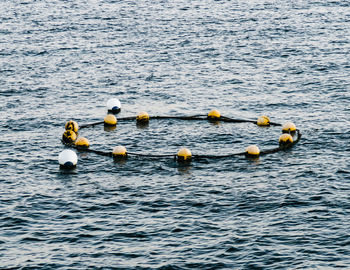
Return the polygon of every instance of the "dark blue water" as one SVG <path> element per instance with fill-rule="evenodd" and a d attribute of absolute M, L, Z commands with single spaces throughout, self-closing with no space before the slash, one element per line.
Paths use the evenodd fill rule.
<path fill-rule="evenodd" d="M 316 269 L 350 268 L 350 168 L 349 147 L 350 63 L 350 1 L 344 1 L 193 1 L 92 1 L 13 1 L 1 0 L 0 16 L 0 269 Z M 261 157 L 258 161 L 236 158 L 194 161 L 189 165 L 179 165 L 171 159 L 130 158 L 125 162 L 116 163 L 109 158 L 90 153 L 78 153 L 78 167 L 72 172 L 60 171 L 57 159 L 64 147 L 60 140 L 67 120 L 74 119 L 81 125 L 103 119 L 106 114 L 106 101 L 113 97 L 120 99 L 123 106 L 120 117 L 136 115 L 139 111 L 146 111 L 151 115 L 181 115 L 204 114 L 215 107 L 225 116 L 250 119 L 266 114 L 275 122 L 293 121 L 303 133 L 302 139 L 293 149 Z M 190 122 L 175 120 L 153 120 L 147 129 L 137 128 L 134 122 L 119 122 L 116 130 L 107 132 L 100 126 L 83 130 L 79 134 L 88 138 L 93 149 L 107 151 L 120 144 L 132 152 L 163 154 L 176 153 L 180 147 L 186 146 L 195 154 L 225 154 L 243 151 L 249 144 L 257 144 L 262 150 L 275 147 L 281 132 L 279 127 L 260 128 L 252 124 Z"/>

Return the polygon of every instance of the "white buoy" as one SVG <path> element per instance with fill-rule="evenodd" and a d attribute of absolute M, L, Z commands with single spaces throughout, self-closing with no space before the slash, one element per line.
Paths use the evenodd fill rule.
<path fill-rule="evenodd" d="M 119 100 L 116 98 L 112 98 L 107 101 L 107 107 L 108 111 L 115 113 L 116 113 L 120 112 L 121 108 L 121 104 Z"/>
<path fill-rule="evenodd" d="M 70 150 L 66 149 L 68 150 L 64 150 L 60 153 L 58 158 L 61 168 L 69 168 L 67 169 L 73 168 L 76 166 L 78 159 L 76 154 L 74 151 Z"/>

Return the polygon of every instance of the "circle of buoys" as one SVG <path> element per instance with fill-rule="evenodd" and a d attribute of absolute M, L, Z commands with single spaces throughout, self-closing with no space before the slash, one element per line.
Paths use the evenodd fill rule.
<path fill-rule="evenodd" d="M 151 116 L 146 112 L 141 112 L 135 117 L 116 118 L 110 111 L 120 108 L 120 104 L 119 100 L 111 99 L 107 105 L 109 112 L 106 116 L 103 121 L 89 124 L 81 125 L 80 130 L 84 128 L 91 127 L 96 125 L 103 124 L 107 127 L 114 129 L 118 121 L 125 121 L 136 120 L 136 124 L 147 124 L 152 119 L 168 119 L 191 120 L 198 120 L 217 121 L 237 123 L 241 123 L 245 122 L 252 123 L 262 127 L 271 126 L 282 126 L 282 134 L 279 138 L 278 143 L 278 147 L 271 149 L 261 151 L 257 145 L 249 145 L 244 152 L 235 153 L 223 155 L 192 155 L 191 151 L 186 148 L 182 148 L 175 154 L 147 154 L 127 152 L 126 147 L 119 145 L 114 147 L 112 152 L 106 152 L 94 150 L 89 148 L 90 144 L 87 138 L 83 137 L 78 137 L 77 133 L 79 128 L 78 124 L 72 120 L 68 121 L 65 125 L 65 131 L 62 136 L 62 142 L 66 145 L 79 150 L 83 150 L 105 156 L 110 156 L 117 160 L 124 159 L 130 156 L 146 157 L 151 158 L 157 158 L 172 157 L 179 162 L 189 162 L 194 159 L 207 158 L 227 158 L 237 156 L 244 156 L 248 158 L 257 158 L 262 155 L 273 153 L 291 148 L 294 145 L 301 139 L 301 134 L 293 122 L 288 122 L 283 125 L 275 122 L 271 122 L 269 117 L 264 115 L 255 120 L 236 119 L 222 116 L 218 110 L 212 110 L 206 115 L 180 116 Z M 64 167 L 75 166 L 77 159 L 65 162 L 61 161 L 61 156 L 68 156 L 68 154 L 62 154 L 64 151 L 60 155 L 60 165 Z"/>

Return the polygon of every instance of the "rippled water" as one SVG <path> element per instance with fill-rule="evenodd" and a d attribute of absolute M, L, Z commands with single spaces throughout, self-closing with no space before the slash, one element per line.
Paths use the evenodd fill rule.
<path fill-rule="evenodd" d="M 14 1 L 2 0 L 0 14 L 0 180 L 0 265 L 2 269 L 84 269 L 88 268 L 163 269 L 297 269 L 350 268 L 349 228 L 350 206 L 349 164 L 350 6 L 350 1 L 213 1 L 113 1 Z M 181 115 L 204 114 L 216 107 L 225 116 L 252 119 L 266 113 L 275 122 L 293 121 L 302 132 L 303 138 L 293 149 L 261 157 L 257 162 L 238 158 L 194 161 L 188 166 L 179 165 L 171 159 L 130 158 L 125 163 L 116 163 L 108 157 L 79 152 L 77 169 L 71 172 L 60 171 L 57 159 L 64 147 L 60 140 L 66 120 L 73 119 L 82 124 L 102 120 L 106 113 L 105 103 L 112 97 L 120 99 L 123 106 L 120 117 L 136 115 L 140 111 L 146 111 L 151 115 Z M 106 132 L 102 126 L 81 130 L 81 134 L 89 139 L 93 149 L 108 151 L 120 143 L 130 151 L 146 153 L 175 153 L 182 145 L 190 148 L 193 154 L 223 154 L 243 151 L 249 144 L 257 144 L 263 149 L 274 147 L 281 132 L 279 127 L 259 128 L 252 124 L 190 122 L 175 120 L 155 120 L 145 129 L 137 128 L 134 122 L 118 123 L 117 130 Z"/>

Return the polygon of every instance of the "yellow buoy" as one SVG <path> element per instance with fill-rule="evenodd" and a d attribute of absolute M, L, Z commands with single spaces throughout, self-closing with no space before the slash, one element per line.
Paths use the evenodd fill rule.
<path fill-rule="evenodd" d="M 181 148 L 178 152 L 177 154 L 178 160 L 178 161 L 182 162 L 186 161 L 190 161 L 192 156 L 191 151 L 189 149 L 185 148 Z"/>
<path fill-rule="evenodd" d="M 66 130 L 63 134 L 62 136 L 62 140 L 67 143 L 70 143 L 75 141 L 77 137 L 76 133 L 74 131 L 70 130 Z"/>
<path fill-rule="evenodd" d="M 279 145 L 281 146 L 285 146 L 293 143 L 293 137 L 289 134 L 286 133 L 282 134 L 279 138 Z"/>
<path fill-rule="evenodd" d="M 117 119 L 114 115 L 110 114 L 107 114 L 105 118 L 104 119 L 104 124 L 110 126 L 115 126 L 117 123 Z"/>
<path fill-rule="evenodd" d="M 295 124 L 291 122 L 289 122 L 285 123 L 282 127 L 282 133 L 295 133 L 296 129 L 296 128 Z"/>
<path fill-rule="evenodd" d="M 260 151 L 258 147 L 259 146 L 253 145 L 251 145 L 247 147 L 246 150 L 246 156 L 249 157 L 258 157 L 260 155 Z"/>
<path fill-rule="evenodd" d="M 117 146 L 113 148 L 113 152 L 112 153 L 113 157 L 118 158 L 125 158 L 127 155 L 127 151 L 125 147 L 123 146 Z"/>
<path fill-rule="evenodd" d="M 219 111 L 217 110 L 212 110 L 208 113 L 207 118 L 210 120 L 216 120 L 220 119 L 221 115 Z"/>
<path fill-rule="evenodd" d="M 150 117 L 149 119 L 149 116 L 147 112 L 140 112 L 137 116 L 136 118 L 137 122 L 141 123 L 145 123 L 149 121 Z"/>
<path fill-rule="evenodd" d="M 257 125 L 260 126 L 269 126 L 270 124 L 270 120 L 268 116 L 260 116 L 257 121 Z"/>
<path fill-rule="evenodd" d="M 84 148 L 88 148 L 90 144 L 87 138 L 83 137 L 80 137 L 76 140 L 75 145 L 78 147 Z"/>
<path fill-rule="evenodd" d="M 76 134 L 78 131 L 79 127 L 77 123 L 78 122 L 76 122 L 72 120 L 68 121 L 65 125 L 65 129 L 67 130 L 71 130 L 75 132 Z"/>

